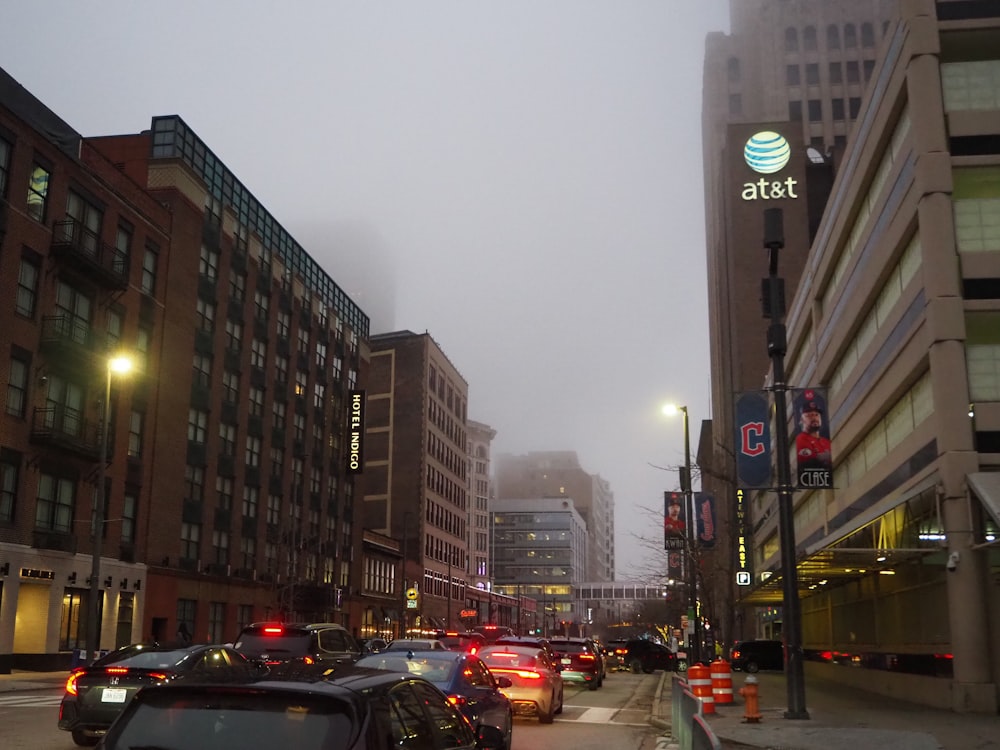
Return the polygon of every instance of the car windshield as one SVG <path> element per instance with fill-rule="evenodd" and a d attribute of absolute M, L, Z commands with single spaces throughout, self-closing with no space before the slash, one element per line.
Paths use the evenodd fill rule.
<path fill-rule="evenodd" d="M 481 659 L 490 667 L 505 668 L 511 668 L 534 669 L 536 665 L 536 658 L 532 655 L 510 651 L 494 651 L 486 654 L 480 654 Z"/>
<path fill-rule="evenodd" d="M 566 642 L 552 641 L 551 645 L 554 650 L 559 653 L 577 653 L 588 652 L 589 650 L 586 644 L 582 643 Z"/>
<path fill-rule="evenodd" d="M 373 668 L 419 675 L 432 682 L 439 684 L 449 683 L 457 666 L 457 659 L 451 657 L 447 658 L 439 658 L 422 654 L 409 658 L 403 653 L 382 652 L 382 653 L 363 657 L 356 662 L 356 666 Z"/>
<path fill-rule="evenodd" d="M 169 748 L 173 750 L 241 750 L 252 747 L 293 747 L 297 750 L 341 750 L 351 747 L 356 733 L 349 707 L 338 699 L 287 691 L 239 691 L 222 693 L 158 690 L 137 705 L 137 710 L 105 738 L 106 750 L 126 750 L 143 747 Z"/>
<path fill-rule="evenodd" d="M 234 645 L 235 650 L 245 654 L 286 654 L 294 656 L 306 655 L 309 651 L 310 637 L 309 633 L 291 633 L 285 632 L 280 634 L 266 634 L 244 633 Z"/>
<path fill-rule="evenodd" d="M 100 666 L 107 664 L 119 667 L 161 669 L 175 666 L 191 653 L 185 650 L 172 650 L 162 651 L 151 650 L 132 653 L 123 658 L 107 662 L 102 662 Z"/>

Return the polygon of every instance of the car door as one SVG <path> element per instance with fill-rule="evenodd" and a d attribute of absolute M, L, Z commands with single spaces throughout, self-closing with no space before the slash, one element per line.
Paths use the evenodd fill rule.
<path fill-rule="evenodd" d="M 474 702 L 473 709 L 474 721 L 468 712 L 466 715 L 474 725 L 485 724 L 497 727 L 506 732 L 510 710 L 509 701 L 500 690 L 485 664 L 477 658 L 467 658 L 462 667 L 463 675 L 462 679 L 468 683 L 469 689 L 467 694 L 470 703 Z"/>
<path fill-rule="evenodd" d="M 428 684 L 421 682 L 413 682 L 412 687 L 428 715 L 434 734 L 434 750 L 462 750 L 475 748 L 475 735 L 470 724 L 439 690 Z"/>

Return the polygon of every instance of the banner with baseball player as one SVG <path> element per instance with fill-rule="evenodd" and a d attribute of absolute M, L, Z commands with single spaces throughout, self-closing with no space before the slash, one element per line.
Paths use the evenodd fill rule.
<path fill-rule="evenodd" d="M 797 486 L 802 489 L 825 489 L 833 487 L 833 470 L 827 406 L 827 394 L 825 389 L 820 388 L 790 389 L 796 423 L 793 435 Z"/>

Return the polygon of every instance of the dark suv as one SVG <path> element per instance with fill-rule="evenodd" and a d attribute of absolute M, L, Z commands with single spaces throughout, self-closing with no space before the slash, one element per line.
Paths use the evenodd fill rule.
<path fill-rule="evenodd" d="M 675 653 L 665 646 L 646 639 L 631 639 L 625 643 L 624 665 L 633 673 L 651 673 L 659 669 L 675 671 L 677 667 L 677 658 Z"/>
<path fill-rule="evenodd" d="M 784 649 L 783 642 L 779 640 L 749 640 L 736 645 L 732 652 L 732 668 L 750 673 L 757 673 L 760 669 L 771 670 L 784 670 Z"/>
<path fill-rule="evenodd" d="M 274 622 L 251 624 L 243 629 L 233 645 L 235 650 L 251 660 L 270 665 L 298 661 L 306 664 L 321 663 L 352 663 L 361 657 L 362 649 L 349 632 L 342 625 L 332 623 L 295 624 Z"/>

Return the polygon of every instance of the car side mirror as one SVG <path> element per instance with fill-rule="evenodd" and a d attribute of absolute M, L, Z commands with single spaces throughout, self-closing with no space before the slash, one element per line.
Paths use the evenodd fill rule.
<path fill-rule="evenodd" d="M 500 675 L 494 678 L 496 683 L 499 688 L 509 688 L 513 685 L 512 681 L 509 677 Z"/>

